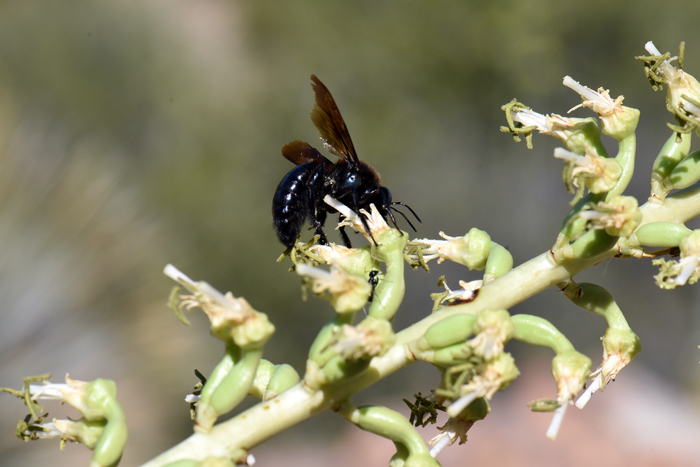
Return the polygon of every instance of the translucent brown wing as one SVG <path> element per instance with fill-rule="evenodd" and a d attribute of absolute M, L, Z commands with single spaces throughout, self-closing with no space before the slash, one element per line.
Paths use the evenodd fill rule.
<path fill-rule="evenodd" d="M 315 93 L 315 104 L 311 114 L 312 121 L 319 131 L 321 135 L 321 139 L 325 141 L 327 148 L 336 155 L 352 163 L 360 163 L 345 123 L 337 106 L 332 96 L 329 91 L 325 86 L 315 75 L 311 75 L 312 87 Z"/>
<path fill-rule="evenodd" d="M 319 163 L 327 167 L 333 167 L 333 163 L 321 154 L 314 148 L 307 143 L 299 140 L 295 140 L 285 145 L 282 149 L 282 153 L 285 158 L 297 165 L 308 162 Z"/>

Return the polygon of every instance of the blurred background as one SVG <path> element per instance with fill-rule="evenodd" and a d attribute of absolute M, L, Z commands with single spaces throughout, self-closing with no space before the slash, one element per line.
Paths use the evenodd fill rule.
<path fill-rule="evenodd" d="M 563 113 L 581 101 L 560 83 L 565 74 L 592 88 L 603 86 L 642 112 L 638 135 L 637 173 L 628 192 L 643 202 L 648 196 L 651 163 L 669 134 L 663 92 L 652 91 L 635 56 L 644 54 L 646 40 L 675 55 L 681 40 L 686 41 L 685 70 L 700 76 L 700 2 L 694 1 L 445 1 L 297 1 L 151 0 L 47 2 L 26 0 L 0 2 L 0 386 L 21 387 L 21 377 L 52 371 L 57 383 L 68 373 L 79 380 L 114 379 L 129 422 L 130 438 L 121 466 L 139 465 L 190 435 L 192 425 L 184 398 L 196 382 L 194 367 L 208 374 L 222 356 L 223 344 L 208 336 L 208 324 L 198 311 L 188 314 L 193 324 L 185 328 L 165 305 L 172 284 L 161 272 L 171 262 L 191 277 L 243 297 L 268 316 L 279 330 L 265 348 L 267 359 L 303 370 L 306 352 L 318 329 L 333 316 L 330 306 L 314 297 L 302 302 L 299 278 L 276 260 L 283 249 L 272 230 L 270 208 L 274 189 L 292 165 L 281 156 L 281 146 L 297 138 L 322 146 L 308 115 L 314 103 L 309 74 L 316 73 L 336 97 L 360 157 L 376 168 L 396 199 L 410 204 L 423 219 L 417 236 L 460 235 L 477 226 L 512 252 L 516 266 L 551 247 L 571 200 L 560 179 L 562 163 L 552 157 L 555 139 L 535 135 L 533 151 L 498 130 L 505 122 L 500 106 L 515 97 L 543 113 Z M 531 413 L 525 403 L 557 393 L 549 372 L 551 351 L 512 343 L 509 347 L 523 375 L 505 392 L 494 396 L 491 416 L 473 427 L 466 445 L 447 448 L 439 458 L 445 466 L 474 465 L 694 465 L 700 453 L 700 308 L 700 285 L 664 292 L 653 285 L 655 270 L 648 261 L 609 260 L 576 278 L 606 285 L 642 340 L 643 352 L 603 395 L 596 394 L 584 411 L 569 410 L 556 443 L 544 437 L 551 415 Z M 261 466 L 306 465 L 385 466 L 394 449 L 390 442 L 363 432 L 333 414 L 321 414 L 252 450 Z M 0 455 L 3 465 L 87 465 L 92 453 L 76 444 L 59 453 L 57 440 L 24 444 L 14 437 L 15 423 L 27 413 L 19 401 L 4 394 L 0 398 Z M 510 310 L 547 317 L 598 366 L 605 321 L 571 305 L 557 290 L 549 290 Z M 407 273 L 408 294 L 394 324 L 397 331 L 429 314 L 438 277 L 444 273 L 451 288 L 481 275 L 447 264 Z M 418 363 L 352 398 L 356 404 L 384 404 L 408 413 L 401 400 L 437 385 L 437 371 Z M 78 416 L 68 406 L 48 406 L 52 417 Z M 607 137 L 608 149 L 614 154 L 617 146 Z"/>

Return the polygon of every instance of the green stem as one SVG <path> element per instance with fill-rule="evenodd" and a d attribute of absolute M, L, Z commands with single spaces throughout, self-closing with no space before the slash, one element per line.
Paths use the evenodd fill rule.
<path fill-rule="evenodd" d="M 340 406 L 339 413 L 344 417 L 362 429 L 389 439 L 397 443 L 397 454 L 409 465 L 424 467 L 437 466 L 441 465 L 435 459 L 431 457 L 427 446 L 418 432 L 406 418 L 397 412 L 385 407 L 375 406 L 366 406 L 358 408 L 346 400 Z"/>
<path fill-rule="evenodd" d="M 601 286 L 590 283 L 582 283 L 577 286 L 572 280 L 571 282 L 575 287 L 568 287 L 564 292 L 567 297 L 576 305 L 593 313 L 604 317 L 609 327 L 615 329 L 630 329 L 628 324 L 622 312 L 612 296 L 606 289 Z M 571 293 L 566 292 L 571 289 Z M 575 292 L 578 288 L 578 293 Z"/>
<path fill-rule="evenodd" d="M 477 314 L 484 310 L 507 309 L 552 286 L 568 280 L 576 274 L 618 253 L 617 246 L 598 255 L 584 259 L 570 259 L 557 262 L 553 260 L 552 253 L 548 251 L 524 263 L 480 288 L 478 298 L 467 304 L 445 307 L 396 334 L 397 342 L 384 356 L 373 358 L 366 370 L 331 388 L 310 390 L 302 382 L 269 401 L 259 403 L 230 420 L 215 426 L 207 433 L 197 433 L 145 464 L 144 467 L 160 467 L 181 459 L 205 459 L 211 452 L 232 451 L 239 447 L 251 448 L 280 432 L 348 398 L 354 394 L 408 365 L 414 361 L 405 346 L 423 336 L 430 326 L 450 316 L 461 314 Z M 642 225 L 653 222 L 685 222 L 700 214 L 700 186 L 696 185 L 671 196 L 661 205 L 647 203 L 640 208 L 643 214 Z"/>
<path fill-rule="evenodd" d="M 618 182 L 613 189 L 607 193 L 605 200 L 608 201 L 615 196 L 622 195 L 624 191 L 630 183 L 634 170 L 635 164 L 636 142 L 636 135 L 632 133 L 619 140 L 619 145 L 618 154 L 615 158 L 622 168 L 622 174 Z"/>
<path fill-rule="evenodd" d="M 515 327 L 515 331 L 513 338 L 532 345 L 549 347 L 558 355 L 562 353 L 574 350 L 574 348 L 570 341 L 557 329 L 548 321 L 542 318 L 531 315 L 520 314 L 510 317 Z"/>
<path fill-rule="evenodd" d="M 378 240 L 380 244 L 377 248 L 376 255 L 378 260 L 385 263 L 386 271 L 374 290 L 374 297 L 369 309 L 368 316 L 379 319 L 392 320 L 402 301 L 405 293 L 404 262 L 403 252 L 408 241 L 408 235 L 396 229 L 390 229 L 382 234 Z"/>
<path fill-rule="evenodd" d="M 128 438 L 127 425 L 125 415 L 121 406 L 116 399 L 116 386 L 113 381 L 98 379 L 88 384 L 89 397 L 86 404 L 99 415 L 93 416 L 89 413 L 84 414 L 86 420 L 107 420 L 102 433 L 94 449 L 91 466 L 114 467 L 119 463 Z"/>

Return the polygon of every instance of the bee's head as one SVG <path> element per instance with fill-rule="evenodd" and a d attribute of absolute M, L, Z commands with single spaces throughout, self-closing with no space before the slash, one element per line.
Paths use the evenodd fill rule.
<path fill-rule="evenodd" d="M 338 166 L 335 177 L 335 187 L 334 189 L 335 197 L 340 200 L 347 197 L 352 197 L 354 192 L 357 196 L 358 204 L 364 206 L 369 198 L 376 194 L 381 187 L 381 180 L 379 175 L 374 168 L 363 162 L 356 164 L 349 164 L 342 161 Z"/>

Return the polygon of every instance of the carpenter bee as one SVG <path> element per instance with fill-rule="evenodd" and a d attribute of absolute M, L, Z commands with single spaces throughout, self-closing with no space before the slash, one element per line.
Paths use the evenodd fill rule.
<path fill-rule="evenodd" d="M 384 218 L 390 218 L 393 225 L 397 227 L 393 211 L 401 214 L 415 232 L 415 227 L 402 212 L 397 210 L 394 205 L 403 205 L 421 222 L 415 212 L 402 202 L 392 202 L 391 191 L 382 186 L 379 173 L 368 164 L 359 160 L 345 123 L 332 96 L 326 87 L 315 75 L 311 75 L 312 85 L 315 95 L 315 104 L 311 114 L 312 121 L 319 131 L 327 149 L 340 158 L 335 164 L 306 142 L 295 140 L 281 148 L 283 156 L 296 165 L 280 182 L 274 195 L 272 206 L 273 225 L 280 241 L 288 248 L 294 245 L 306 218 L 319 236 L 321 244 L 328 244 L 323 228 L 327 213 L 337 211 L 323 202 L 324 196 L 329 195 L 357 212 L 374 204 Z M 344 229 L 339 228 L 345 246 L 351 248 L 351 243 Z M 360 216 L 366 231 L 370 231 L 365 216 Z M 372 242 L 376 243 L 370 232 Z"/>

